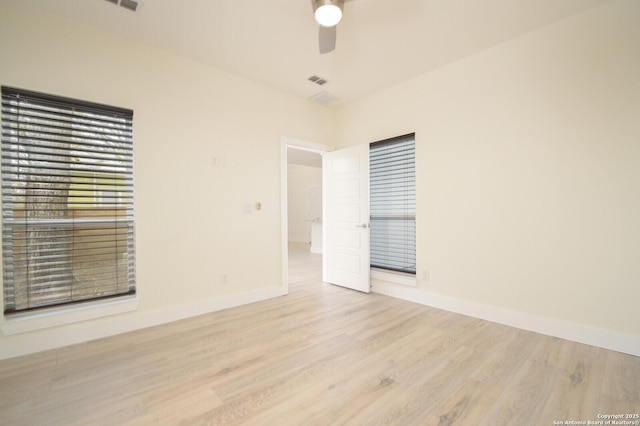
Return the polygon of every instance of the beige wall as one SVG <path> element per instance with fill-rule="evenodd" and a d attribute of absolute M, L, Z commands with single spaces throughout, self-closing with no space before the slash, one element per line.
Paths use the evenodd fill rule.
<path fill-rule="evenodd" d="M 444 300 L 450 309 L 462 306 L 521 313 L 532 318 L 559 320 L 548 324 L 576 324 L 586 330 L 602 329 L 624 337 L 640 354 L 640 323 L 638 319 L 640 286 L 640 1 L 616 1 L 502 44 L 339 109 L 337 135 L 340 147 L 416 132 L 418 279 L 428 270 L 430 279 L 419 281 L 416 291 L 390 286 L 383 291 L 425 301 Z"/>
<path fill-rule="evenodd" d="M 0 335 L 0 358 L 98 337 L 195 313 L 281 293 L 280 153 L 281 135 L 322 143 L 332 140 L 334 113 L 325 108 L 266 87 L 159 50 L 88 30 L 80 25 L 32 12 L 13 3 L 0 2 L 0 84 L 134 109 L 136 251 L 139 307 L 136 311 L 82 323 L 9 336 Z M 253 207 L 251 214 L 242 214 L 245 204 Z M 263 205 L 260 211 L 253 209 L 257 201 Z M 222 284 L 224 274 L 228 276 L 228 284 Z M 213 167 L 214 156 L 220 161 Z"/>

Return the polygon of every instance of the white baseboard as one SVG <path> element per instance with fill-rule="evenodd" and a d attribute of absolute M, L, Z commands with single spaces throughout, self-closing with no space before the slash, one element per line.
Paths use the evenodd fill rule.
<path fill-rule="evenodd" d="M 428 292 L 420 291 L 412 288 L 384 283 L 377 283 L 371 288 L 373 292 L 468 316 L 547 335 L 625 353 L 636 356 L 640 356 L 640 336 L 623 333 L 563 320 L 534 315 L 483 304 L 463 300 Z"/>
<path fill-rule="evenodd" d="M 67 325 L 62 328 L 55 327 L 7 336 L 0 341 L 0 360 L 76 344 L 163 324 L 191 317 L 278 297 L 282 295 L 282 290 L 280 286 L 262 289 L 205 300 L 194 303 L 146 312 L 131 312 L 119 315 L 115 315 L 92 321 L 85 321 Z"/>
<path fill-rule="evenodd" d="M 282 287 L 273 287 L 206 300 L 195 303 L 148 312 L 123 314 L 104 318 L 98 321 L 87 321 L 65 326 L 63 331 L 53 328 L 8 336 L 0 347 L 0 360 L 85 342 L 162 324 L 221 310 L 282 296 Z M 636 356 L 640 356 L 640 336 L 627 334 L 556 319 L 538 316 L 421 291 L 408 287 L 377 283 L 371 291 L 428 306 L 543 334 L 630 354 Z"/>

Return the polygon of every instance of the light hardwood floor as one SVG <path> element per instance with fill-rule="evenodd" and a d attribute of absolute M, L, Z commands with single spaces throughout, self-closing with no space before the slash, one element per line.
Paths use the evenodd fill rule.
<path fill-rule="evenodd" d="M 293 245 L 290 260 L 290 292 L 288 296 L 91 342 L 0 362 L 0 424 L 12 425 L 235 424 L 262 425 L 548 425 L 567 420 L 598 421 L 598 414 L 640 414 L 640 358 L 512 328 L 374 294 L 366 295 L 320 282 L 321 257 L 300 250 L 300 245 Z"/>

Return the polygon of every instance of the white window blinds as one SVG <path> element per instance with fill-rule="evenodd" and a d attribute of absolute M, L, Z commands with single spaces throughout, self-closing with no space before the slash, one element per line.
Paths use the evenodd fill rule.
<path fill-rule="evenodd" d="M 403 136 L 371 144 L 370 152 L 370 262 L 372 267 L 401 272 L 416 274 L 415 245 L 415 138 L 413 134 Z"/>
<path fill-rule="evenodd" d="M 11 88 L 2 86 L 2 226 L 4 298 L 4 312 L 10 313 L 50 306 L 131 294 L 135 293 L 135 267 L 133 199 L 133 152 L 132 127 L 133 111 Z"/>

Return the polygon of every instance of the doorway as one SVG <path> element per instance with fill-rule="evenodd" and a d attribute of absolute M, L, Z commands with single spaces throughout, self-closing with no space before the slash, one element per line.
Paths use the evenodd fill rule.
<path fill-rule="evenodd" d="M 282 235 L 282 294 L 289 294 L 289 272 L 290 242 L 296 252 L 303 250 L 310 252 L 313 246 L 316 257 L 321 254 L 322 248 L 319 244 L 318 238 L 322 235 L 322 219 L 321 209 L 322 153 L 333 151 L 332 147 L 301 140 L 283 137 L 281 141 L 281 181 L 282 219 L 281 223 Z M 291 179 L 295 179 L 292 184 Z"/>

